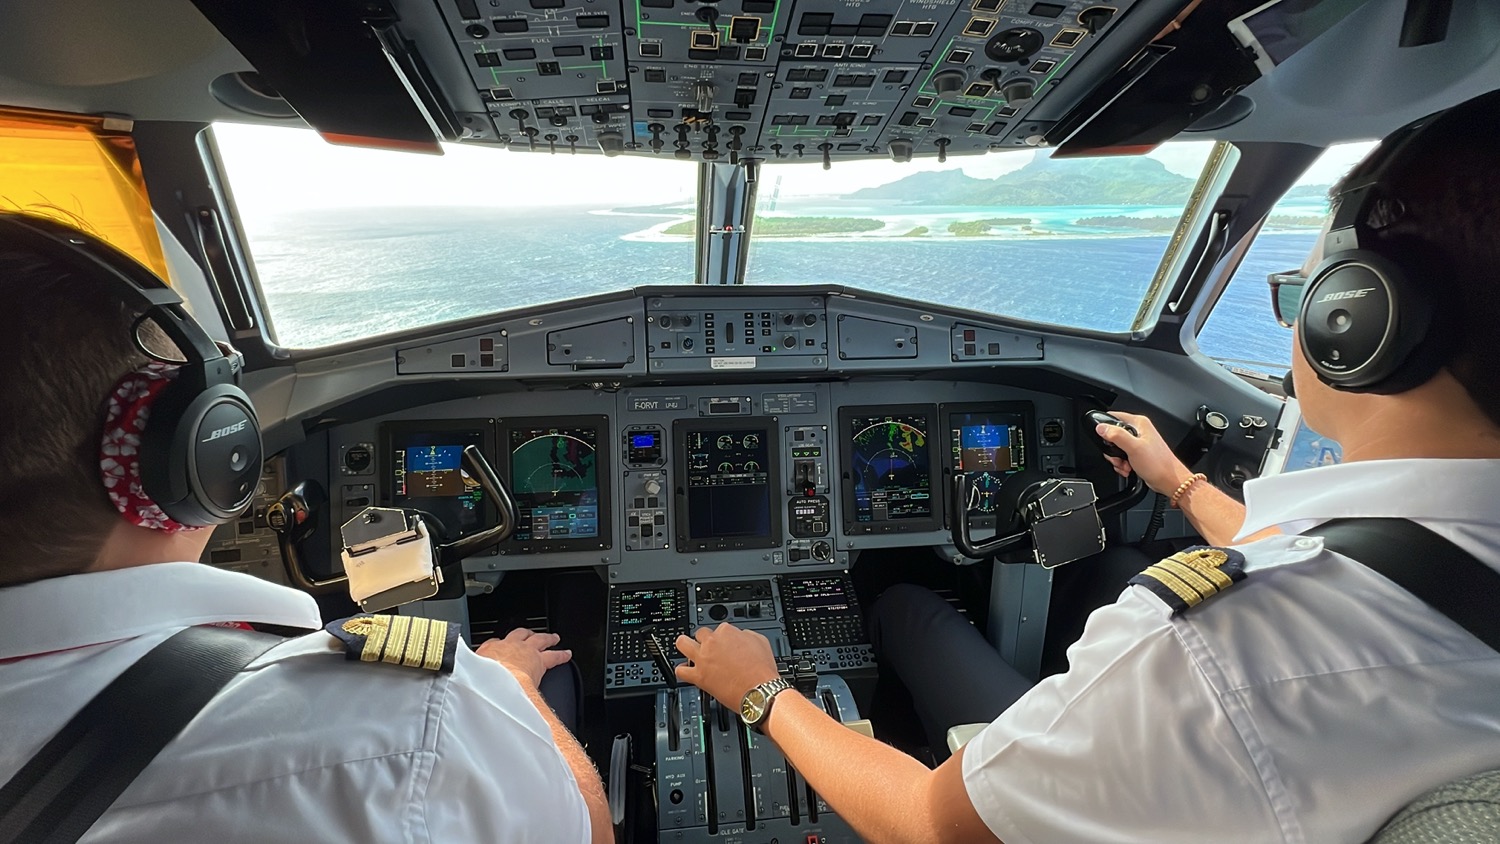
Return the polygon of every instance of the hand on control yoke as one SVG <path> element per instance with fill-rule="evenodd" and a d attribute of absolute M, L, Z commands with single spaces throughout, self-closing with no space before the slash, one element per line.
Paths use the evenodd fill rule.
<path fill-rule="evenodd" d="M 1119 475 L 1128 476 L 1133 470 L 1155 492 L 1169 495 L 1192 474 L 1176 456 L 1148 417 L 1111 410 L 1114 416 L 1134 427 L 1139 435 L 1133 435 L 1119 426 L 1099 424 L 1095 430 L 1101 438 L 1125 452 L 1126 458 L 1105 456 Z"/>
<path fill-rule="evenodd" d="M 775 679 L 781 675 L 769 640 L 758 632 L 740 629 L 726 622 L 713 629 L 699 628 L 692 639 L 684 634 L 676 639 L 676 647 L 690 662 L 676 666 L 677 678 L 707 692 L 733 711 L 738 712 L 745 694 L 759 684 Z"/>
<path fill-rule="evenodd" d="M 545 671 L 569 661 L 572 655 L 571 650 L 549 650 L 561 641 L 557 634 L 535 632 L 525 628 L 518 628 L 513 630 L 502 639 L 490 639 L 479 646 L 475 653 L 499 663 L 520 679 L 528 679 L 533 687 L 539 686 Z"/>

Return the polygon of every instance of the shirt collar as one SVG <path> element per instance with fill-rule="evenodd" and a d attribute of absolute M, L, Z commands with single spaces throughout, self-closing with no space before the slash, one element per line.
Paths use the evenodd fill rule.
<path fill-rule="evenodd" d="M 206 565 L 184 562 L 155 564 L 52 578 L 0 589 L 0 660 L 70 649 L 136 637 L 153 631 L 221 622 L 245 622 L 315 630 L 323 624 L 315 601 L 307 594 L 247 575 L 220 570 Z"/>
<path fill-rule="evenodd" d="M 1364 461 L 1328 466 L 1252 480 L 1245 484 L 1246 519 L 1237 540 L 1270 527 L 1282 527 L 1295 534 L 1327 520 L 1363 517 L 1399 517 L 1425 522 L 1494 522 L 1494 501 L 1500 498 L 1500 459 L 1394 459 Z"/>

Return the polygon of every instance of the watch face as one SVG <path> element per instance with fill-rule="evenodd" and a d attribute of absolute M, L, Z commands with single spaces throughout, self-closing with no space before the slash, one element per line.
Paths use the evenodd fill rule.
<path fill-rule="evenodd" d="M 748 692 L 742 700 L 741 709 L 742 718 L 749 724 L 757 723 L 764 716 L 766 699 L 765 693 L 758 687 Z"/>

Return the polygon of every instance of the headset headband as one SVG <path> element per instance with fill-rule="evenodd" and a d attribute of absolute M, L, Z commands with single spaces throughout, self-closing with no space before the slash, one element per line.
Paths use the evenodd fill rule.
<path fill-rule="evenodd" d="M 1424 130 L 1436 123 L 1445 112 L 1441 111 L 1423 117 L 1400 128 L 1383 140 L 1372 156 L 1346 181 L 1346 185 L 1333 200 L 1333 218 L 1324 244 L 1323 257 L 1327 258 L 1335 253 L 1361 248 L 1361 235 L 1387 226 L 1395 222 L 1405 210 L 1399 199 L 1386 195 L 1385 184 L 1388 175 Z"/>
<path fill-rule="evenodd" d="M 232 383 L 239 367 L 184 309 L 182 298 L 148 269 L 126 254 L 94 238 L 83 237 L 66 226 L 46 218 L 14 212 L 0 212 L 0 232 L 5 240 L 21 244 L 51 260 L 66 264 L 86 277 L 119 279 L 125 283 L 116 285 L 116 292 L 127 307 L 140 313 L 137 323 L 149 320 L 157 325 L 185 356 L 177 376 L 193 389 L 202 389 L 213 384 Z"/>

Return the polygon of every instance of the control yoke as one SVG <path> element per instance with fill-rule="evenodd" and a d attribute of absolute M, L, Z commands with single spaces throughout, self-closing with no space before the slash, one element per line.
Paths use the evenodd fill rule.
<path fill-rule="evenodd" d="M 490 548 L 510 537 L 517 523 L 517 513 L 513 497 L 478 448 L 469 444 L 463 451 L 463 463 L 468 472 L 477 480 L 484 491 L 496 505 L 497 522 L 494 526 L 460 539 L 438 546 L 441 565 L 452 565 L 471 555 Z"/>
<path fill-rule="evenodd" d="M 1009 523 L 1023 526 L 1008 535 L 1003 520 L 1000 533 L 988 540 L 976 541 L 972 536 L 968 506 L 972 483 L 967 473 L 957 472 L 953 476 L 949 507 L 953 543 L 960 553 L 972 559 L 985 559 L 1003 551 L 1019 548 L 1029 542 L 1036 562 L 1049 568 L 1097 553 L 1104 549 L 1104 534 L 1100 517 L 1131 506 L 1141 495 L 1131 487 L 1101 502 L 1097 501 L 1092 483 L 1077 479 L 1045 478 L 1026 485 L 1017 498 L 1014 517 Z"/>
<path fill-rule="evenodd" d="M 495 504 L 498 517 L 496 525 L 448 542 L 441 521 L 431 514 L 414 508 L 367 507 L 341 527 L 342 555 L 351 597 L 368 613 L 440 595 L 440 590 L 462 595 L 463 576 L 459 564 L 466 557 L 494 546 L 512 535 L 518 518 L 512 496 L 476 446 L 465 446 L 462 456 L 463 467 Z"/>

